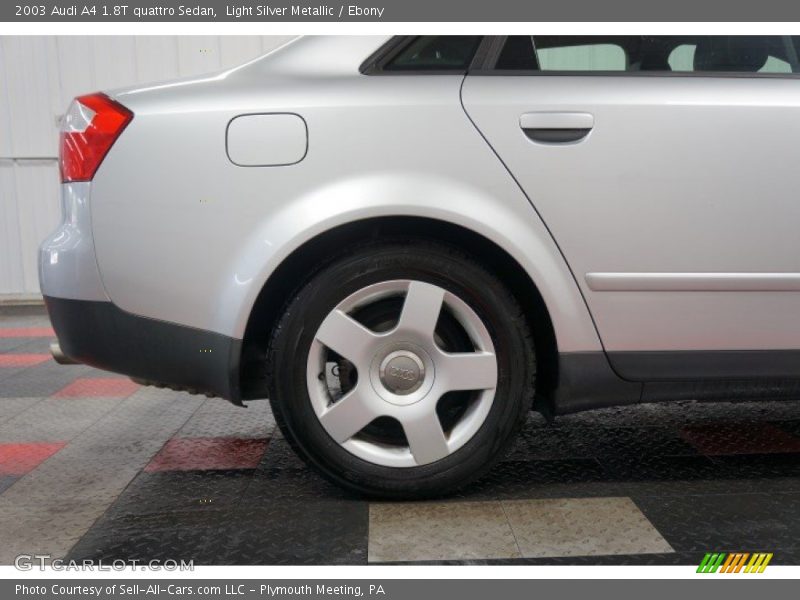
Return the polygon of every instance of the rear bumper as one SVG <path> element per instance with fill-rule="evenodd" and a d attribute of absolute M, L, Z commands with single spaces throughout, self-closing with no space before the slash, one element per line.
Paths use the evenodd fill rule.
<path fill-rule="evenodd" d="M 242 341 L 216 333 L 142 317 L 124 311 L 109 301 L 77 300 L 44 295 L 45 303 L 62 351 L 66 356 L 82 363 L 175 389 L 223 397 L 237 404 L 241 404 L 239 385 L 239 365 Z"/>

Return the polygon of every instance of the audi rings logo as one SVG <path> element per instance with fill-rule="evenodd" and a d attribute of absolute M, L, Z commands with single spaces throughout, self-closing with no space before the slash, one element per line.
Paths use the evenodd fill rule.
<path fill-rule="evenodd" d="M 389 376 L 411 382 L 417 381 L 418 377 L 418 371 L 411 369 L 396 367 L 390 367 L 388 374 Z"/>

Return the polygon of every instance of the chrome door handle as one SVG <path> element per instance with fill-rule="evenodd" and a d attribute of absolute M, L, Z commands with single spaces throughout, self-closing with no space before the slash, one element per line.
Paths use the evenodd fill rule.
<path fill-rule="evenodd" d="M 531 112 L 520 115 L 520 127 L 529 139 L 539 142 L 550 143 L 565 143 L 578 141 L 586 137 L 594 126 L 594 118 L 592 114 L 584 112 Z"/>

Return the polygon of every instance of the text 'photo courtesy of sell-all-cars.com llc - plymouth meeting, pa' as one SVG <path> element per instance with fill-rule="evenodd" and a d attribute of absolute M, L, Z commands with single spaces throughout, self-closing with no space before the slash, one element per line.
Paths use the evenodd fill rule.
<path fill-rule="evenodd" d="M 306 37 L 238 68 L 207 77 L 106 91 L 76 98 L 63 121 L 61 148 L 63 223 L 40 247 L 40 284 L 59 344 L 57 356 L 128 375 L 140 382 L 220 396 L 234 403 L 268 397 L 282 432 L 298 454 L 335 483 L 377 497 L 423 497 L 450 492 L 483 475 L 504 455 L 530 409 L 550 416 L 601 407 L 663 400 L 781 398 L 800 393 L 800 243 L 795 161 L 800 137 L 799 37 L 783 36 L 547 36 Z"/>

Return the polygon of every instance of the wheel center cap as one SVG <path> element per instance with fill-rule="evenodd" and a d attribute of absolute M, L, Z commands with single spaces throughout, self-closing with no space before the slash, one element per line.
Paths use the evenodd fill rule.
<path fill-rule="evenodd" d="M 435 366 L 427 351 L 418 345 L 404 341 L 392 341 L 375 354 L 369 370 L 369 379 L 374 390 L 384 401 L 397 406 L 408 406 L 424 399 L 434 386 L 435 374 Z"/>
<path fill-rule="evenodd" d="M 408 395 L 419 389 L 423 384 L 425 377 L 425 365 L 418 355 L 408 350 L 397 350 L 387 355 L 380 364 L 379 375 L 381 382 L 391 393 L 398 395 Z"/>

